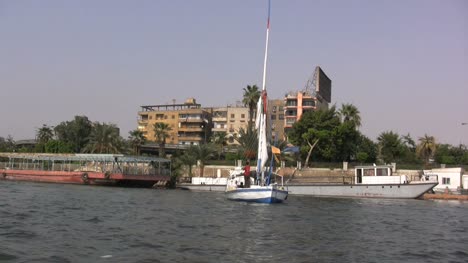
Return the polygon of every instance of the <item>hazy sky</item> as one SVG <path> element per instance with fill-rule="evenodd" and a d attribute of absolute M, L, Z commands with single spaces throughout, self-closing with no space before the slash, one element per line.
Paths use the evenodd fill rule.
<path fill-rule="evenodd" d="M 203 106 L 224 106 L 240 100 L 244 86 L 254 84 L 261 86 L 267 9 L 267 0 L 127 1 L 12 1 L 0 0 L 0 136 L 12 135 L 15 140 L 34 138 L 36 130 L 44 124 L 54 126 L 77 115 L 87 115 L 91 120 L 118 124 L 124 137 L 137 126 L 137 113 L 142 105 L 172 103 L 173 98 L 179 103 L 193 96 Z M 360 110 L 363 124 L 361 131 L 374 140 L 383 131 L 393 131 L 403 135 L 409 133 L 415 139 L 426 134 L 434 136 L 441 143 L 468 144 L 468 125 L 462 126 L 461 122 L 468 122 L 468 1 L 461 0 L 355 1 L 272 0 L 270 43 L 267 84 L 270 98 L 282 98 L 287 91 L 302 90 L 316 66 L 320 65 L 332 80 L 332 102 L 340 107 L 342 103 L 352 103 Z"/>

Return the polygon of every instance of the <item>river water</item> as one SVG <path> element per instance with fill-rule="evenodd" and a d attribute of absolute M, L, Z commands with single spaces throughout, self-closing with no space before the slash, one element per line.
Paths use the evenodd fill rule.
<path fill-rule="evenodd" d="M 455 201 L 389 200 L 367 199 L 342 199 L 290 196 L 286 203 L 270 205 L 227 201 L 222 193 L 87 186 L 0 181 L 0 261 L 11 262 L 468 262 L 468 203 Z"/>

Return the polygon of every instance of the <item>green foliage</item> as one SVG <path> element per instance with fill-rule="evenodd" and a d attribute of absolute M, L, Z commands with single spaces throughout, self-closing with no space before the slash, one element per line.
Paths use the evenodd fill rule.
<path fill-rule="evenodd" d="M 249 108 L 249 120 L 248 129 L 251 130 L 253 129 L 253 121 L 254 111 L 261 94 L 261 92 L 257 86 L 256 85 L 252 85 L 252 86 L 248 85 L 247 87 L 243 89 L 244 93 L 243 94 L 243 99 L 242 101 L 244 105 L 245 106 Z"/>
<path fill-rule="evenodd" d="M 367 163 L 369 158 L 369 155 L 365 152 L 358 152 L 356 155 L 356 160 L 361 163 Z"/>
<path fill-rule="evenodd" d="M 13 152 L 15 149 L 15 142 L 12 136 L 11 135 L 7 135 L 9 136 L 5 139 L 4 137 L 0 137 L 0 152 Z"/>
<path fill-rule="evenodd" d="M 44 149 L 46 153 L 73 153 L 73 146 L 69 143 L 63 142 L 65 141 L 54 140 L 50 140 L 44 145 Z"/>
<path fill-rule="evenodd" d="M 184 164 L 180 157 L 181 157 L 180 152 L 176 152 L 172 157 L 171 168 L 171 176 L 170 181 L 165 185 L 169 188 L 175 188 L 179 177 L 183 174 L 183 168 Z"/>
<path fill-rule="evenodd" d="M 169 137 L 169 133 L 172 129 L 169 125 L 169 124 L 162 122 L 158 122 L 154 124 L 153 128 L 155 135 L 157 144 L 158 142 L 159 144 L 159 156 L 161 157 L 165 157 L 165 146 L 167 137 Z"/>
<path fill-rule="evenodd" d="M 24 146 L 16 150 L 16 152 L 23 153 L 31 152 L 30 151 L 30 149 L 26 147 L 25 148 Z"/>
<path fill-rule="evenodd" d="M 40 143 L 44 144 L 53 139 L 54 133 L 53 128 L 45 124 L 43 124 L 43 125 L 41 128 L 37 129 L 36 134 L 37 142 Z"/>
<path fill-rule="evenodd" d="M 355 155 L 357 148 L 357 142 L 360 137 L 360 133 L 356 129 L 356 124 L 350 121 L 344 122 L 334 129 L 333 134 L 333 142 L 336 149 L 336 153 L 333 159 L 336 161 L 351 161 L 351 157 Z"/>
<path fill-rule="evenodd" d="M 203 177 L 204 171 L 204 166 L 206 165 L 207 161 L 213 158 L 216 152 L 216 147 L 212 144 L 200 144 L 198 145 L 193 145 L 187 150 L 187 154 L 191 156 L 199 165 L 200 171 L 200 176 Z"/>
<path fill-rule="evenodd" d="M 192 168 L 195 164 L 196 166 L 197 160 L 195 154 L 190 150 L 177 157 L 176 159 L 179 163 L 180 162 L 182 166 L 186 166 L 188 169 L 188 173 L 189 177 L 193 177 Z"/>
<path fill-rule="evenodd" d="M 242 159 L 243 157 L 239 152 L 231 153 L 233 152 L 229 152 L 225 154 L 225 160 L 233 161 Z"/>
<path fill-rule="evenodd" d="M 434 136 L 429 136 L 425 133 L 424 137 L 420 137 L 419 140 L 420 143 L 417 145 L 416 152 L 418 156 L 422 159 L 424 159 L 426 164 L 430 163 L 429 162 L 429 159 L 433 157 L 436 151 L 437 146 L 435 140 Z"/>
<path fill-rule="evenodd" d="M 248 129 L 246 130 L 242 128 L 240 128 L 238 134 L 238 136 L 234 139 L 239 142 L 240 146 L 240 150 L 242 151 L 244 157 L 240 159 L 244 159 L 250 160 L 255 159 L 257 154 L 258 142 L 257 131 L 254 129 Z"/>
<path fill-rule="evenodd" d="M 468 151 L 465 145 L 460 145 L 457 147 L 446 144 L 441 144 L 437 146 L 437 150 L 434 156 L 436 162 L 441 164 L 458 165 L 468 165 Z"/>
<path fill-rule="evenodd" d="M 341 118 L 343 123 L 349 123 L 353 125 L 355 127 L 359 127 L 361 126 L 361 122 L 360 113 L 356 106 L 355 106 L 351 104 L 342 104 L 342 106 L 338 113 Z"/>
<path fill-rule="evenodd" d="M 403 159 L 404 153 L 404 146 L 400 137 L 398 134 L 391 131 L 381 133 L 377 139 L 378 140 L 378 144 L 380 151 L 380 157 L 384 163 L 398 162 Z"/>
<path fill-rule="evenodd" d="M 227 144 L 227 133 L 225 132 L 215 132 L 212 137 L 211 140 L 211 141 L 215 146 L 217 148 L 218 158 L 220 160 L 222 155 L 224 154 L 224 148 Z"/>
<path fill-rule="evenodd" d="M 300 146 L 303 157 L 309 152 L 311 145 L 318 141 L 314 148 L 314 154 L 312 155 L 316 161 L 340 161 L 349 160 L 355 155 L 356 149 L 356 144 L 359 138 L 359 132 L 357 131 L 354 123 L 349 121 L 345 122 L 341 122 L 339 115 L 334 106 L 329 109 L 324 109 L 305 113 L 298 122 L 294 123 L 292 131 L 288 135 L 291 142 L 296 145 Z"/>
<path fill-rule="evenodd" d="M 356 158 L 359 162 L 364 163 L 375 163 L 377 158 L 378 151 L 377 146 L 374 142 L 364 135 L 360 134 L 357 141 L 356 150 L 357 153 Z M 368 156 L 364 159 L 364 153 Z"/>
<path fill-rule="evenodd" d="M 134 154 L 139 155 L 140 153 L 140 149 L 141 145 L 145 144 L 146 140 L 146 138 L 143 132 L 137 129 L 130 131 L 129 132 L 129 137 L 128 135 L 129 144 L 131 145 Z"/>
<path fill-rule="evenodd" d="M 54 130 L 58 140 L 62 141 L 68 144 L 72 145 L 74 152 L 79 153 L 77 152 L 82 152 L 84 148 L 87 144 L 92 130 L 92 124 L 90 120 L 85 116 L 75 116 L 74 120 L 70 121 L 62 122 L 54 128 Z"/>
<path fill-rule="evenodd" d="M 83 152 L 106 154 L 121 153 L 125 146 L 122 138 L 118 134 L 119 130 L 115 124 L 110 124 L 95 122 L 89 138 L 88 142 L 83 150 Z"/>

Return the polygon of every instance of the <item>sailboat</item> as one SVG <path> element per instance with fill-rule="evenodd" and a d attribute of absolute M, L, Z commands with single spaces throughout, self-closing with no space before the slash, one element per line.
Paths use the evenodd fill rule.
<path fill-rule="evenodd" d="M 267 131 L 270 135 L 271 131 L 267 126 L 268 115 L 266 83 L 266 71 L 270 22 L 270 0 L 268 6 L 268 15 L 266 37 L 266 43 L 263 72 L 263 82 L 261 95 L 257 104 L 257 114 L 255 123 L 258 134 L 257 164 L 256 171 L 257 179 L 251 183 L 243 182 L 244 178 L 242 169 L 236 169 L 231 172 L 226 185 L 226 192 L 227 199 L 231 200 L 264 203 L 280 203 L 287 199 L 288 193 L 283 184 L 283 180 L 281 180 L 281 185 L 272 181 L 272 165 L 267 169 L 266 165 L 268 158 L 268 147 L 272 147 L 268 144 L 267 137 Z"/>

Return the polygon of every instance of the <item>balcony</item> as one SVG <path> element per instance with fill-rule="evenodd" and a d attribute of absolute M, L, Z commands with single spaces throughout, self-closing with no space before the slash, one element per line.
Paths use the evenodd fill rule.
<path fill-rule="evenodd" d="M 227 117 L 212 117 L 212 121 L 215 122 L 227 122 Z"/>
<path fill-rule="evenodd" d="M 186 141 L 202 141 L 203 139 L 203 137 L 194 135 L 190 135 L 192 136 L 182 136 L 178 137 L 179 142 Z"/>
<path fill-rule="evenodd" d="M 144 125 L 145 127 L 148 123 L 148 119 L 138 119 L 138 124 L 140 125 Z"/>
<path fill-rule="evenodd" d="M 203 132 L 203 128 L 199 127 L 182 127 L 184 126 L 178 128 L 180 129 L 177 129 L 181 132 Z"/>
<path fill-rule="evenodd" d="M 215 132 L 226 132 L 227 130 L 227 128 L 212 128 L 212 131 Z"/>
<path fill-rule="evenodd" d="M 184 123 L 203 123 L 204 121 L 204 119 L 200 118 L 179 118 L 179 122 Z"/>
<path fill-rule="evenodd" d="M 290 127 L 297 121 L 294 119 L 288 119 L 287 121 L 286 119 L 285 126 L 286 127 Z"/>

